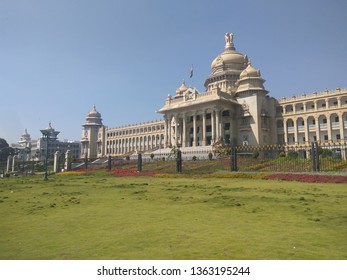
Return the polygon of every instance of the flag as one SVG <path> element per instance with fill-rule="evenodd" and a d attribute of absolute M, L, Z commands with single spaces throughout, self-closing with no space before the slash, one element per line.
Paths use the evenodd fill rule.
<path fill-rule="evenodd" d="M 194 77 L 193 76 L 193 65 L 191 65 L 190 74 L 190 78 Z"/>

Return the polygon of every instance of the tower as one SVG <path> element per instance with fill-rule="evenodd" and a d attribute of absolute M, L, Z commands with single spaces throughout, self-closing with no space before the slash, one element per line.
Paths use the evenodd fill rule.
<path fill-rule="evenodd" d="M 98 153 L 98 136 L 99 130 L 102 126 L 103 127 L 101 115 L 96 109 L 95 105 L 94 104 L 93 108 L 88 114 L 86 118 L 85 124 L 83 124 L 82 136 L 81 145 L 82 143 L 81 154 L 81 158 L 96 158 Z"/>

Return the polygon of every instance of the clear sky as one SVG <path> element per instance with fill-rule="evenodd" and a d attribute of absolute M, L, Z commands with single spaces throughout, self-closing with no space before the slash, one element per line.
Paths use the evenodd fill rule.
<path fill-rule="evenodd" d="M 59 139 L 80 140 L 82 134 L 81 130 L 87 114 L 95 104 L 106 126 L 113 127 L 163 118 L 155 111 L 162 107 L 168 94 L 174 95 L 182 80 L 186 79 L 187 85 L 194 85 L 199 91 L 204 92 L 204 80 L 210 73 L 210 62 L 224 50 L 224 33 L 234 32 L 234 43 L 237 51 L 248 55 L 254 67 L 260 69 L 262 76 L 266 81 L 265 86 L 271 96 L 278 98 L 347 86 L 347 0 L 287 0 L 237 0 L 87 0 L 0 0 L 0 138 L 4 138 L 10 143 L 17 142 L 26 128 L 33 139 L 40 137 L 40 129 L 47 127 L 50 120 L 55 129 L 61 131 Z M 190 64 L 194 64 L 194 79 L 189 79 Z"/>

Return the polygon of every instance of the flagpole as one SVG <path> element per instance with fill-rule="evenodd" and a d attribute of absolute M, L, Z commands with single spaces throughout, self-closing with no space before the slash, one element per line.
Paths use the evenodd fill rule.
<path fill-rule="evenodd" d="M 194 87 L 193 72 L 193 65 L 192 63 L 190 70 L 190 77 L 192 85 L 192 87 Z"/>

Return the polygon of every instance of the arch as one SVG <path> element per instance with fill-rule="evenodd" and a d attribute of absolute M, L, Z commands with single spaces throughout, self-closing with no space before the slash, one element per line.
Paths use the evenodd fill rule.
<path fill-rule="evenodd" d="M 284 126 L 283 120 L 277 120 L 276 125 L 277 128 L 283 128 Z"/>
<path fill-rule="evenodd" d="M 294 127 L 294 120 L 292 118 L 288 118 L 286 121 L 286 124 L 287 128 L 292 127 Z"/>
<path fill-rule="evenodd" d="M 297 103 L 293 106 L 295 106 L 295 112 L 303 112 L 304 110 L 304 106 L 303 102 L 298 102 L 300 103 Z"/>
<path fill-rule="evenodd" d="M 293 105 L 291 104 L 289 104 L 285 106 L 285 112 L 288 113 L 292 113 L 294 109 L 293 110 Z"/>

